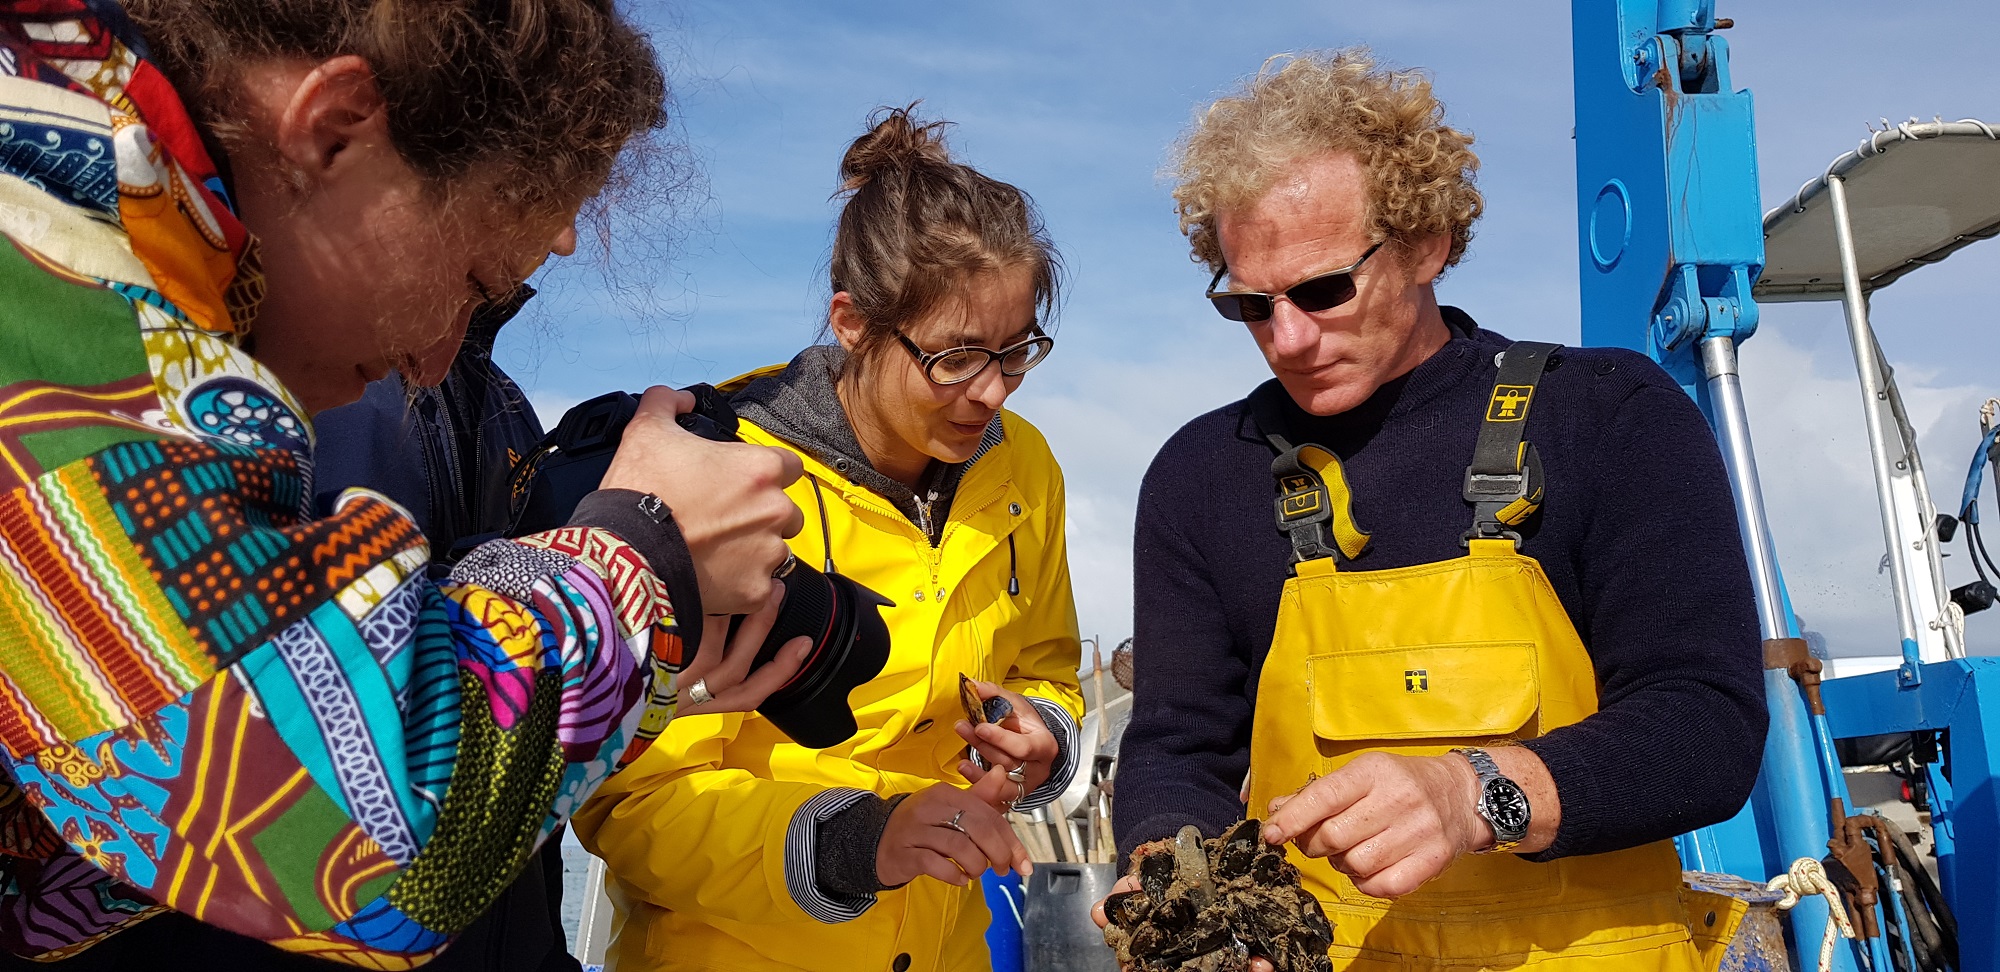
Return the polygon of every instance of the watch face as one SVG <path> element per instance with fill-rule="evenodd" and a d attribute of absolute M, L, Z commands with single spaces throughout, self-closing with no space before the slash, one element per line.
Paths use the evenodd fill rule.
<path fill-rule="evenodd" d="M 1521 840 L 1526 834 L 1530 819 L 1530 806 L 1522 790 L 1510 780 L 1502 778 L 1487 782 L 1482 808 L 1488 820 L 1494 828 L 1496 839 L 1503 842 Z"/>

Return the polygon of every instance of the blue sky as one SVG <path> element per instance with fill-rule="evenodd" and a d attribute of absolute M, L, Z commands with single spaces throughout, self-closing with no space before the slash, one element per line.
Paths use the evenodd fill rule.
<path fill-rule="evenodd" d="M 1205 277 L 1188 259 L 1158 170 L 1194 108 L 1281 51 L 1369 44 L 1384 61 L 1431 70 L 1452 122 L 1477 134 L 1487 210 L 1467 261 L 1441 284 L 1440 295 L 1509 337 L 1578 340 L 1568 5 L 1418 0 L 1408 2 L 1054 3 L 647 2 L 634 5 L 671 61 L 680 138 L 703 176 L 704 191 L 679 207 L 675 247 L 622 247 L 545 270 L 539 314 L 504 335 L 499 360 L 523 380 L 550 423 L 566 405 L 609 389 L 715 380 L 786 358 L 814 338 L 828 296 L 824 276 L 838 157 L 874 107 L 923 99 L 926 113 L 959 123 L 951 141 L 958 156 L 1034 195 L 1073 273 L 1056 352 L 1009 404 L 1047 431 L 1070 481 L 1072 561 L 1084 634 L 1115 642 L 1130 632 L 1129 536 L 1137 480 L 1160 443 L 1188 418 L 1239 397 L 1266 374 L 1249 338 L 1199 299 Z M 2000 5 L 1984 0 L 1925 3 L 1775 2 L 1724 3 L 1737 85 L 1755 91 L 1764 205 L 1775 205 L 1883 118 L 2000 116 L 2000 73 L 1992 69 L 1989 39 L 2000 32 Z M 1834 304 L 1767 307 L 1762 331 L 1744 349 L 1745 378 L 1778 542 L 1801 614 L 1843 653 L 1887 652 L 1895 636 L 1885 580 L 1874 574 L 1881 547 L 1845 336 Z M 1999 294 L 2000 243 L 1985 243 L 1902 281 L 1876 299 L 1877 324 L 1923 434 L 1934 493 L 1953 507 L 1975 431 L 1978 401 L 2000 391 L 1989 311 Z M 1973 618 L 1971 640 L 2000 648 L 2000 619 Z M 605 288 L 607 273 L 628 289 L 621 299 Z"/>

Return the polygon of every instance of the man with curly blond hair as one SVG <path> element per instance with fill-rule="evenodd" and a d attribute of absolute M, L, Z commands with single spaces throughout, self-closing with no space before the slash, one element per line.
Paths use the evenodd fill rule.
<path fill-rule="evenodd" d="M 1264 839 L 1291 845 L 1291 858 L 1333 922 L 1335 967 L 1371 971 L 1457 968 L 1692 970 L 1727 925 L 1700 909 L 1691 924 L 1672 836 L 1728 818 L 1744 804 L 1758 769 L 1767 719 L 1752 594 L 1722 461 L 1699 411 L 1666 373 L 1637 353 L 1511 341 L 1436 299 L 1436 279 L 1465 256 L 1481 208 L 1471 134 L 1449 125 L 1424 75 L 1380 67 L 1365 50 L 1283 57 L 1201 113 L 1177 149 L 1175 199 L 1195 258 L 1212 271 L 1208 300 L 1257 344 L 1275 376 L 1245 399 L 1189 421 L 1162 449 L 1142 484 L 1135 540 L 1135 713 L 1123 744 L 1115 829 L 1125 851 L 1193 824 L 1212 836 L 1245 815 L 1265 817 Z"/>

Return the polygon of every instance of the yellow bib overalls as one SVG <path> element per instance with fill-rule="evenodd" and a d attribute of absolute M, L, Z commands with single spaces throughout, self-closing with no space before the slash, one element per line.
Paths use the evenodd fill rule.
<path fill-rule="evenodd" d="M 1249 804 L 1252 814 L 1366 751 L 1434 757 L 1456 746 L 1498 746 L 1578 722 L 1598 709 L 1592 661 L 1537 561 L 1519 554 L 1511 527 L 1531 515 L 1542 497 L 1539 462 L 1521 436 L 1528 406 L 1552 346 L 1522 342 L 1507 351 L 1465 491 L 1477 510 L 1465 558 L 1370 572 L 1338 572 L 1324 530 L 1351 559 L 1368 540 L 1354 525 L 1339 461 L 1323 447 L 1284 443 L 1262 405 L 1258 416 L 1279 455 L 1279 525 L 1291 535 L 1298 561 L 1283 590 L 1272 643 L 1260 675 L 1252 738 Z M 1335 968 L 1361 972 L 1535 968 L 1539 972 L 1696 972 L 1704 963 L 1691 939 L 1678 856 L 1670 840 L 1621 851 L 1536 864 L 1507 853 L 1466 856 L 1414 893 L 1392 901 L 1366 896 L 1325 860 L 1289 853 L 1333 923 Z"/>

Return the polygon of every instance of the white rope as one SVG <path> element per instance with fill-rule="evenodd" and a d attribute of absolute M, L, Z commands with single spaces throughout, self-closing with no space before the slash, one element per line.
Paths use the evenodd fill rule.
<path fill-rule="evenodd" d="M 1802 857 L 1793 862 L 1787 872 L 1771 879 L 1767 884 L 1768 889 L 1783 892 L 1783 898 L 1775 904 L 1780 911 L 1793 909 L 1805 896 L 1819 894 L 1827 900 L 1831 915 L 1821 943 L 1818 969 L 1822 972 L 1831 972 L 1836 936 L 1853 939 L 1857 936 L 1838 891 L 1829 878 L 1820 859 Z"/>

